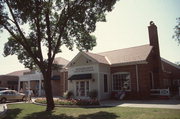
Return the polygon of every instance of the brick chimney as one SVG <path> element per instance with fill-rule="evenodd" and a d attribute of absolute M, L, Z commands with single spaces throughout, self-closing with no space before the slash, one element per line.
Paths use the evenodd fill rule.
<path fill-rule="evenodd" d="M 158 36 L 157 27 L 152 20 L 151 22 L 150 20 L 150 26 L 148 26 L 149 36 L 150 45 L 154 47 L 154 51 L 156 52 L 157 57 L 160 57 L 159 45 Z"/>
<path fill-rule="evenodd" d="M 162 69 L 161 60 L 159 46 L 158 36 L 157 27 L 152 20 L 150 23 L 150 26 L 148 26 L 149 36 L 149 41 L 151 46 L 153 46 L 152 53 L 152 65 L 153 69 L 152 73 L 153 71 L 154 84 L 154 88 L 159 88 L 161 87 Z"/>

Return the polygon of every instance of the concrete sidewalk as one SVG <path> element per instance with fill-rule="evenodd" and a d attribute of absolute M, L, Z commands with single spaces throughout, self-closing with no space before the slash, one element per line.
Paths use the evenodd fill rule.
<path fill-rule="evenodd" d="M 159 108 L 174 109 L 180 109 L 180 100 L 138 100 L 136 101 L 132 100 L 134 101 L 124 100 L 108 100 L 104 101 L 101 101 L 101 106 L 106 106 L 104 107 L 108 106 L 106 107 L 110 106 L 121 107 L 134 107 L 149 108 Z"/>
<path fill-rule="evenodd" d="M 3 118 L 7 110 L 7 105 L 5 104 L 0 104 L 0 119 Z"/>

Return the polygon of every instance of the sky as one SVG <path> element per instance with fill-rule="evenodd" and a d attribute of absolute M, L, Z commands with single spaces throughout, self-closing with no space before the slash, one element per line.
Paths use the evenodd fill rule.
<path fill-rule="evenodd" d="M 159 42 L 160 48 L 160 53 L 162 57 L 174 63 L 180 61 L 180 46 L 177 41 L 175 41 L 172 37 L 174 33 L 174 28 L 177 23 L 176 18 L 180 17 L 180 0 L 120 0 L 115 6 L 112 12 L 107 13 L 106 20 L 107 18 L 107 22 L 99 22 L 96 26 L 96 30 L 93 34 L 97 39 L 97 46 L 90 52 L 97 53 L 114 50 L 149 44 L 148 27 L 150 21 L 154 21 L 158 29 Z M 17 56 L 12 56 L 4 57 L 2 56 L 4 44 L 9 36 L 7 32 L 2 32 L 4 33 L 0 33 L 0 75 L 6 74 L 14 71 L 23 70 L 24 66 L 18 62 Z M 73 51 L 70 51 L 65 47 L 62 48 L 62 53 L 58 54 L 57 53 L 57 57 L 62 57 L 68 60 L 72 60 L 79 51 L 77 51 L 75 46 Z"/>

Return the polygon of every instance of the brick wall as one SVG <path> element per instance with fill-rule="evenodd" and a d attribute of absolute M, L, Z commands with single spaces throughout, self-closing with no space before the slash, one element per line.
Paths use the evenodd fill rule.
<path fill-rule="evenodd" d="M 0 78 L 0 87 L 6 87 L 10 89 L 17 90 L 18 86 L 18 76 L 11 76 L 5 75 L 1 75 Z"/>
<path fill-rule="evenodd" d="M 151 68 L 149 64 L 143 64 L 141 65 L 137 65 L 138 73 L 139 80 L 137 81 L 136 69 L 136 65 L 122 66 L 115 67 L 111 67 L 111 73 L 114 74 L 112 73 L 123 72 L 128 72 L 130 73 L 131 85 L 131 91 L 128 92 L 127 90 L 126 95 L 126 99 L 146 99 L 150 97 L 150 81 L 149 76 L 150 68 Z M 138 92 L 137 85 L 138 87 L 137 82 L 139 82 L 139 90 Z"/>
<path fill-rule="evenodd" d="M 64 93 L 67 89 L 67 72 L 66 71 L 64 72 L 59 72 L 58 75 L 60 76 L 60 80 L 51 80 L 52 86 L 52 90 L 53 96 L 63 96 Z"/>

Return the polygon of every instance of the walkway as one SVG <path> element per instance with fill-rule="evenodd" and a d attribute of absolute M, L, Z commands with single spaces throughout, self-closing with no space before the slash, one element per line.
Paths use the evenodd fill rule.
<path fill-rule="evenodd" d="M 175 109 L 180 109 L 180 100 L 139 100 L 135 101 L 119 100 L 105 100 L 107 101 L 102 101 L 101 104 L 101 106 L 108 106 L 106 107 L 110 106 L 123 107 L 134 107 L 149 108 L 160 108 Z"/>

